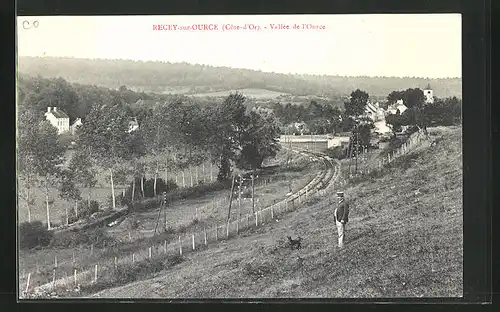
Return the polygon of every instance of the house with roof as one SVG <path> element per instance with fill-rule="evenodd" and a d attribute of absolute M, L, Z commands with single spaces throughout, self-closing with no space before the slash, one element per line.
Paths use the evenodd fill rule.
<path fill-rule="evenodd" d="M 369 117 L 374 122 L 384 118 L 384 111 L 380 106 L 378 102 L 374 103 L 368 102 L 365 106 L 365 117 Z"/>
<path fill-rule="evenodd" d="M 76 131 L 77 128 L 82 125 L 82 121 L 81 118 L 77 118 L 73 123 L 73 124 L 70 125 L 69 130 L 72 135 L 75 135 Z"/>
<path fill-rule="evenodd" d="M 70 130 L 69 117 L 65 112 L 61 110 L 56 107 L 49 107 L 48 106 L 46 114 L 45 112 L 46 121 L 47 119 L 53 126 L 57 128 L 59 134 L 67 132 Z"/>
<path fill-rule="evenodd" d="M 403 114 L 408 108 L 405 104 L 404 106 L 404 102 L 401 98 L 394 103 L 388 106 L 388 107 L 386 111 L 386 115 L 393 114 L 397 114 L 397 113 L 399 110 L 399 114 Z"/>

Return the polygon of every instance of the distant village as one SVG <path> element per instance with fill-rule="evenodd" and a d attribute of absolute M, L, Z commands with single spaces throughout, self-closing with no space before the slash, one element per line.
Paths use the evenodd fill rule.
<path fill-rule="evenodd" d="M 282 142 L 292 142 L 293 144 L 306 145 L 313 143 L 326 148 L 343 147 L 349 144 L 350 133 L 333 133 L 325 135 L 314 135 L 309 133 L 307 126 L 304 122 L 296 122 L 291 126 L 296 130 L 293 135 L 281 135 L 279 140 Z M 369 101 L 365 107 L 364 115 L 360 116 L 369 118 L 373 121 L 375 128 L 372 133 L 382 136 L 392 132 L 391 127 L 386 124 L 385 117 L 391 114 L 403 114 L 407 107 L 401 98 L 385 109 L 380 106 L 379 102 L 375 102 Z M 45 117 L 53 126 L 57 128 L 58 134 L 68 134 L 75 135 L 76 129 L 82 125 L 82 119 L 78 118 L 70 124 L 70 117 L 63 111 L 55 107 L 48 107 Z M 423 90 L 426 103 L 433 103 L 434 99 L 433 91 L 429 85 Z M 132 117 L 129 121 L 128 133 L 133 132 L 139 128 L 138 118 Z M 265 110 L 269 112 L 269 108 L 257 107 L 253 109 L 259 111 Z M 405 127 L 401 131 L 406 131 Z"/>

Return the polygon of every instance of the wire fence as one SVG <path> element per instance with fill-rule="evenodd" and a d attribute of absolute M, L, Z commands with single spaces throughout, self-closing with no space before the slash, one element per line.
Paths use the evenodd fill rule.
<path fill-rule="evenodd" d="M 340 165 L 330 167 L 319 173 L 304 187 L 295 193 L 264 208 L 259 208 L 253 213 L 246 214 L 236 219 L 229 219 L 225 222 L 196 232 L 188 233 L 183 233 L 173 240 L 160 242 L 152 244 L 146 248 L 135 251 L 124 256 L 115 255 L 104 259 L 94 252 L 92 246 L 90 250 L 80 250 L 78 256 L 74 253 L 71 261 L 63 261 L 54 257 L 54 269 L 50 272 L 30 272 L 21 274 L 19 281 L 20 298 L 36 297 L 40 294 L 53 292 L 58 293 L 99 281 L 103 276 L 113 274 L 119 267 L 131 265 L 137 262 L 160 259 L 170 256 L 177 255 L 181 256 L 200 249 L 204 249 L 209 245 L 238 236 L 241 232 L 258 227 L 282 216 L 302 206 L 316 196 L 323 196 L 328 193 L 333 186 L 340 173 Z M 78 265 L 78 257 L 83 257 L 86 261 L 95 260 L 94 265 L 83 267 Z M 43 274 L 38 280 L 47 282 L 40 285 L 35 285 L 31 282 L 36 274 Z"/>

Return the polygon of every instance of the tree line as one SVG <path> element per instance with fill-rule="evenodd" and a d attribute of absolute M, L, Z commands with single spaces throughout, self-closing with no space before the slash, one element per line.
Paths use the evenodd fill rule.
<path fill-rule="evenodd" d="M 106 105 L 98 102 L 91 105 L 85 117 L 85 122 L 78 129 L 74 139 L 76 143 L 74 154 L 67 167 L 62 166 L 65 148 L 61 143 L 61 138 L 54 127 L 40 115 L 47 103 L 35 102 L 21 110 L 18 121 L 19 148 L 18 152 L 20 176 L 27 190 L 28 213 L 30 214 L 30 189 L 41 182 L 46 192 L 47 219 L 50 219 L 49 198 L 49 187 L 58 186 L 61 198 L 76 201 L 81 200 L 81 193 L 77 186 L 89 188 L 89 192 L 96 184 L 98 171 L 106 171 L 111 185 L 112 207 L 116 208 L 115 184 L 119 181 L 143 179 L 147 171 L 154 174 L 156 194 L 156 181 L 161 171 L 168 177 L 168 171 L 183 169 L 207 161 L 213 163 L 218 169 L 218 181 L 224 181 L 230 178 L 234 167 L 249 170 L 260 168 L 265 158 L 275 156 L 278 150 L 279 127 L 273 114 L 248 109 L 244 104 L 245 98 L 242 94 L 236 93 L 230 95 L 222 101 L 210 106 L 204 105 L 190 99 L 178 99 L 153 107 L 142 108 L 141 124 L 138 130 L 129 132 L 129 120 L 135 114 L 118 92 Z M 61 81 L 55 81 L 62 86 L 68 87 Z"/>
<path fill-rule="evenodd" d="M 253 70 L 184 63 L 154 62 L 147 62 L 124 60 L 94 60 L 70 58 L 54 58 L 20 57 L 19 64 L 19 71 L 31 75 L 41 75 L 45 77 L 65 76 L 70 81 L 82 84 L 95 84 L 116 89 L 123 85 L 133 88 L 157 92 L 166 92 L 172 87 L 177 87 L 188 93 L 203 93 L 211 91 L 232 90 L 247 88 L 260 88 L 297 95 L 310 95 L 327 96 L 331 98 L 337 98 L 357 88 L 364 90 L 374 97 L 384 97 L 394 89 L 402 89 L 408 86 L 422 86 L 430 83 L 434 88 L 436 93 L 443 97 L 454 96 L 461 97 L 461 78 L 432 79 L 411 77 L 351 77 L 324 75 L 298 75 L 271 73 Z"/>

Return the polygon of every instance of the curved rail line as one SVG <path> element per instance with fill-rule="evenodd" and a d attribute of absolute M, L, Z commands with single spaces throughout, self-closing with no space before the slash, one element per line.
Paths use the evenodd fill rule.
<path fill-rule="evenodd" d="M 257 226 L 259 213 L 261 216 L 261 225 L 262 223 L 262 214 L 271 211 L 271 217 L 273 214 L 273 207 L 276 212 L 276 217 L 279 213 L 279 210 L 285 207 L 283 215 L 285 214 L 291 209 L 288 209 L 288 204 L 292 202 L 292 207 L 295 207 L 295 201 L 298 200 L 300 205 L 302 196 L 309 197 L 327 188 L 332 185 L 332 180 L 335 180 L 338 176 L 340 172 L 339 162 L 324 154 L 315 152 L 291 150 L 304 156 L 314 157 L 315 159 L 323 162 L 324 168 L 305 186 L 293 194 L 255 213 L 256 226 Z M 55 280 L 54 283 L 48 283 L 35 287 L 33 293 L 50 291 L 54 285 L 58 286 L 71 284 L 73 276 L 66 277 Z M 77 278 L 81 278 L 93 273 L 93 269 L 89 269 L 77 274 Z M 227 224 L 228 228 L 232 224 L 238 223 L 239 224 L 246 218 L 243 218 Z M 197 251 L 195 249 L 191 250 L 186 248 L 185 253 Z M 204 233 L 197 233 L 191 235 L 199 235 Z M 253 227 L 247 225 L 248 230 Z M 224 238 L 222 237 L 216 241 L 216 242 Z M 183 245 L 182 240 L 179 244 Z M 226 238 L 229 239 L 229 233 Z M 243 228 L 239 233 L 243 232 Z M 180 248 L 178 244 L 176 248 Z M 219 227 L 215 230 L 218 231 Z"/>

